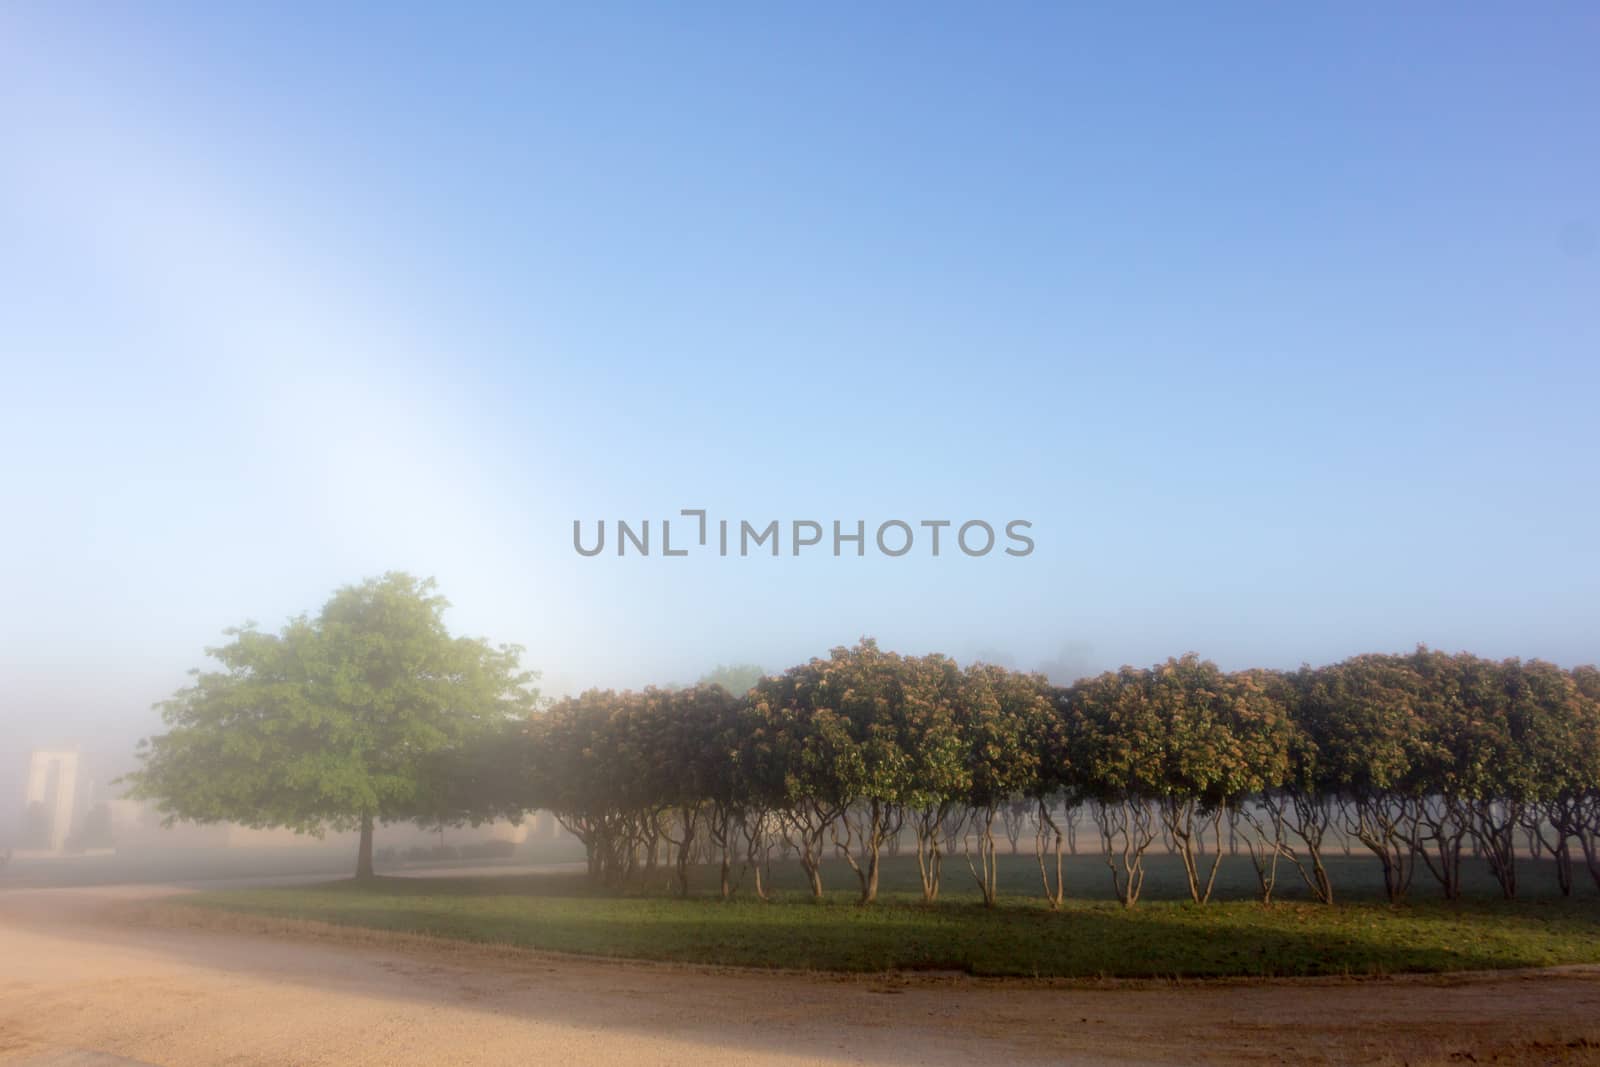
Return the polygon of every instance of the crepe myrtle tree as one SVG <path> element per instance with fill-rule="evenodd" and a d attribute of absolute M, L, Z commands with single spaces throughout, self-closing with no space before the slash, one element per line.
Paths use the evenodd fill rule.
<path fill-rule="evenodd" d="M 614 694 L 596 689 L 560 699 L 531 717 L 524 727 L 526 742 L 522 749 L 528 765 L 518 776 L 527 786 L 524 801 L 529 808 L 549 811 L 559 824 L 585 847 L 589 882 L 596 886 L 603 880 L 614 819 L 609 771 L 599 751 L 601 738 L 608 725 Z"/>
<path fill-rule="evenodd" d="M 1247 801 L 1234 806 L 1239 819 L 1248 825 L 1250 832 L 1246 839 L 1257 873 L 1263 902 L 1270 902 L 1279 859 L 1290 862 L 1316 901 L 1325 904 L 1333 904 L 1333 887 L 1324 856 L 1325 840 L 1334 820 L 1335 797 L 1323 777 L 1317 733 L 1307 728 L 1301 717 L 1301 694 L 1314 674 L 1308 666 L 1292 673 L 1258 668 L 1239 672 L 1237 678 L 1257 688 L 1281 716 L 1285 734 L 1287 766 L 1282 780 L 1275 785 L 1268 782 L 1258 795 L 1259 809 L 1253 809 Z"/>
<path fill-rule="evenodd" d="M 947 825 L 961 819 L 960 810 L 973 784 L 965 735 L 967 685 L 956 663 L 945 656 L 932 655 L 900 661 L 907 695 L 906 712 L 900 724 L 900 742 L 910 757 L 910 785 L 902 802 L 913 827 L 923 900 L 928 904 L 937 900 L 940 891 Z"/>
<path fill-rule="evenodd" d="M 901 656 L 882 652 L 870 638 L 853 647 L 833 649 L 829 656 L 792 669 L 779 679 L 765 679 L 755 688 L 760 700 L 776 701 L 789 718 L 799 744 L 790 749 L 800 757 L 789 780 L 790 807 L 813 807 L 826 822 L 829 839 L 857 877 L 862 905 L 876 901 L 882 845 L 901 829 L 906 804 L 914 788 L 914 764 L 902 741 L 907 710 L 906 667 Z"/>
<path fill-rule="evenodd" d="M 1594 668 L 1581 668 L 1569 673 L 1551 663 L 1535 660 L 1516 665 L 1522 679 L 1515 696 L 1525 728 L 1522 744 L 1529 767 L 1524 826 L 1553 859 L 1558 888 L 1563 896 L 1570 896 L 1574 889 L 1574 842 L 1583 853 L 1591 873 L 1600 887 L 1600 867 L 1596 866 L 1592 835 L 1587 833 L 1583 817 L 1585 803 L 1600 785 L 1600 703 L 1584 692 L 1579 680 Z"/>
<path fill-rule="evenodd" d="M 1191 653 L 1145 671 L 1125 672 L 1114 683 L 1125 698 L 1108 706 L 1134 713 L 1122 726 L 1149 747 L 1134 762 L 1102 764 L 1114 782 L 1126 781 L 1125 791 L 1151 797 L 1174 850 L 1182 862 L 1192 900 L 1204 905 L 1211 897 L 1223 854 L 1220 828 L 1224 814 L 1247 797 L 1283 783 L 1288 771 L 1288 724 L 1281 708 L 1250 675 L 1226 675 L 1213 664 Z M 1208 833 L 1215 845 L 1208 865 L 1200 860 Z"/>
<path fill-rule="evenodd" d="M 653 689 L 637 692 L 593 689 L 557 702 L 529 722 L 529 806 L 550 810 L 563 827 L 585 846 L 590 884 L 619 890 L 643 865 L 653 866 L 661 837 L 659 817 L 676 803 L 676 796 L 664 786 L 667 769 L 660 764 L 655 726 L 665 691 Z"/>
<path fill-rule="evenodd" d="M 1556 828 L 1578 841 L 1595 888 L 1600 891 L 1600 671 L 1591 665 L 1572 669 L 1570 676 L 1576 692 L 1575 706 L 1579 720 L 1570 727 L 1575 736 L 1564 746 L 1568 761 L 1563 773 L 1561 790 L 1545 803 L 1547 812 L 1556 812 L 1551 821 L 1560 820 Z"/>
<path fill-rule="evenodd" d="M 705 758 L 705 819 L 708 838 L 720 866 L 719 893 L 726 900 L 741 891 L 746 874 L 751 877 L 753 894 L 762 902 L 771 899 L 771 855 L 781 835 L 782 820 L 777 813 L 785 795 L 785 780 L 775 759 L 766 723 L 758 714 L 748 693 L 742 696 L 728 695 L 707 698 L 711 708 L 702 710 L 711 749 Z M 731 873 L 735 855 L 739 856 L 738 874 Z"/>
<path fill-rule="evenodd" d="M 1211 764 L 1206 795 L 1226 811 L 1239 811 L 1264 796 L 1282 788 L 1291 775 L 1294 733 L 1292 720 L 1272 677 L 1248 671 L 1221 675 L 1220 699 L 1212 706 L 1217 751 L 1206 753 L 1205 759 Z M 1255 866 L 1262 899 L 1269 902 L 1275 881 L 1276 859 L 1282 828 L 1270 833 L 1270 842 L 1258 839 L 1255 857 L 1259 862 L 1270 852 L 1273 858 Z M 1203 904 L 1209 899 L 1215 876 L 1214 866 L 1197 901 Z M 1219 834 L 1216 840 L 1216 856 L 1219 861 L 1224 849 Z M 1200 888 L 1197 879 L 1190 889 Z"/>
<path fill-rule="evenodd" d="M 1214 664 L 1191 653 L 1158 666 L 1146 675 L 1157 724 L 1164 737 L 1159 764 L 1158 806 L 1163 823 L 1182 862 L 1192 900 L 1204 905 L 1211 897 L 1223 853 L 1220 835 L 1221 818 L 1230 803 L 1282 781 L 1287 771 L 1287 733 L 1270 700 L 1249 679 L 1225 676 Z M 1203 867 L 1198 855 L 1208 831 L 1216 845 L 1208 867 Z"/>
<path fill-rule="evenodd" d="M 967 823 L 964 836 L 966 861 L 987 907 L 994 907 L 998 893 L 998 867 L 993 823 L 1002 806 L 1035 790 L 1041 761 L 1028 743 L 1038 735 L 1037 722 L 1053 715 L 1054 707 L 1046 695 L 1048 682 L 1041 675 L 1022 675 L 997 666 L 977 664 L 967 669 L 956 705 L 966 771 Z M 976 843 L 978 863 L 974 866 L 972 842 Z"/>
<path fill-rule="evenodd" d="M 442 621 L 447 604 L 432 581 L 394 572 L 339 589 L 317 614 L 296 617 L 272 634 L 248 625 L 226 631 L 227 643 L 206 651 L 221 668 L 193 671 L 194 683 L 159 705 L 167 731 L 139 743 L 140 767 L 125 778 L 131 797 L 152 801 L 167 821 L 235 822 L 252 827 L 280 827 L 318 835 L 330 830 L 360 830 L 356 877 L 372 877 L 373 830 L 378 823 L 463 817 L 428 770 L 443 753 L 471 748 L 476 739 L 528 714 L 536 704 L 535 675 L 520 666 L 521 648 L 451 635 Z"/>
<path fill-rule="evenodd" d="M 1516 775 L 1526 766 L 1509 733 L 1507 680 L 1500 664 L 1470 655 L 1449 655 L 1421 647 L 1402 661 L 1417 676 L 1411 701 L 1420 725 L 1409 791 L 1415 795 L 1416 855 L 1438 883 L 1445 899 L 1458 899 L 1462 891 L 1462 861 L 1465 842 L 1473 841 L 1490 856 L 1490 868 L 1513 881 L 1515 876 L 1514 837 L 1522 807 L 1518 801 L 1506 807 L 1502 787 L 1506 775 Z"/>
<path fill-rule="evenodd" d="M 1527 776 L 1532 784 L 1526 794 L 1525 822 L 1532 823 L 1541 819 L 1549 825 L 1552 837 L 1541 842 L 1554 858 L 1558 887 L 1564 896 L 1573 892 L 1573 845 L 1576 841 L 1596 886 L 1600 889 L 1600 856 L 1596 852 L 1596 833 L 1600 828 L 1600 701 L 1585 688 L 1585 676 L 1595 675 L 1592 666 L 1567 672 L 1548 662 L 1533 660 L 1519 664 L 1521 677 L 1514 698 L 1524 733 L 1521 746 L 1530 765 Z M 1586 825 L 1581 815 L 1587 800 L 1591 817 Z"/>
<path fill-rule="evenodd" d="M 751 691 L 747 730 L 739 747 L 739 779 L 755 806 L 770 813 L 785 848 L 794 852 L 802 868 L 813 900 L 820 901 L 824 895 L 823 868 L 828 834 L 835 820 L 841 816 L 844 802 L 834 772 L 838 755 L 849 752 L 853 743 L 844 724 L 837 715 L 803 706 L 799 696 L 802 683 L 796 670 L 765 678 Z"/>
<path fill-rule="evenodd" d="M 679 688 L 647 688 L 641 691 L 592 690 L 556 702 L 526 725 L 525 771 L 519 776 L 522 808 L 546 808 L 585 846 L 591 883 L 616 888 L 652 877 L 666 850 L 673 866 L 672 882 L 680 896 L 689 894 L 689 866 L 706 841 L 720 865 L 720 895 L 729 898 L 737 887 L 731 875 L 735 850 L 743 841 L 747 862 L 764 847 L 761 797 L 753 795 L 740 752 L 745 736 L 755 733 L 748 705 L 717 684 Z"/>
<path fill-rule="evenodd" d="M 1027 718 L 1025 744 L 1037 761 L 1036 770 L 1022 792 L 1032 808 L 1035 854 L 1043 895 L 1053 910 L 1059 909 L 1065 900 L 1063 849 L 1072 834 L 1078 807 L 1085 797 L 1072 761 L 1071 742 L 1068 731 L 1070 690 L 1049 685 L 1047 680 L 1041 693 L 1048 705 Z"/>
<path fill-rule="evenodd" d="M 1318 751 L 1320 790 L 1338 796 L 1342 828 L 1371 851 L 1381 864 L 1386 895 L 1393 904 L 1404 899 L 1410 888 L 1419 849 L 1418 814 L 1421 799 L 1419 766 L 1425 751 L 1422 679 L 1404 656 L 1372 654 L 1359 656 L 1311 671 L 1300 694 L 1298 716 L 1301 727 L 1312 737 Z"/>
<path fill-rule="evenodd" d="M 652 746 L 644 772 L 659 800 L 667 803 L 670 816 L 662 831 L 675 849 L 675 875 L 679 896 L 689 895 L 688 869 L 697 838 L 703 828 L 718 857 L 720 895 L 727 899 L 734 891 L 731 872 L 745 801 L 737 777 L 737 748 L 742 702 L 720 684 L 700 684 L 672 691 L 652 690 L 650 709 Z"/>
<path fill-rule="evenodd" d="M 1087 801 L 1101 837 L 1102 856 L 1111 874 L 1116 895 L 1125 908 L 1135 907 L 1140 897 L 1145 879 L 1144 857 L 1156 838 L 1154 802 L 1164 788 L 1163 764 L 1167 733 L 1158 707 L 1151 697 L 1153 678 L 1150 670 L 1125 666 L 1119 670 L 1077 682 L 1062 700 L 1074 788 Z"/>

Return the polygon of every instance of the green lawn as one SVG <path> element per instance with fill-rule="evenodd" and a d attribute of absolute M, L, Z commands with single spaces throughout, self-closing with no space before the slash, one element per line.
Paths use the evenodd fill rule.
<path fill-rule="evenodd" d="M 1014 891 L 995 909 L 985 909 L 961 884 L 965 869 L 948 871 L 947 898 L 930 908 L 905 888 L 915 884 L 915 868 L 903 857 L 889 861 L 886 897 L 873 907 L 859 908 L 845 889 L 847 869 L 828 871 L 837 892 L 819 905 L 800 895 L 786 875 L 776 904 L 747 898 L 726 902 L 702 894 L 683 901 L 658 894 L 608 895 L 589 892 L 579 876 L 566 874 L 464 879 L 380 879 L 373 883 L 219 892 L 184 898 L 189 906 L 608 957 L 848 971 L 951 970 L 983 975 L 1046 977 L 1173 977 L 1364 974 L 1600 963 L 1600 897 L 1587 885 L 1570 901 L 1544 894 L 1539 865 L 1528 865 L 1529 899 L 1507 902 L 1481 895 L 1453 905 L 1429 898 L 1419 882 L 1412 903 L 1396 908 L 1372 898 L 1368 866 L 1357 858 L 1339 863 L 1348 901 L 1330 908 L 1297 899 L 1264 907 L 1250 900 L 1228 899 L 1202 907 L 1172 898 L 1179 887 L 1166 857 L 1155 857 L 1150 899 L 1131 912 L 1102 897 L 1106 870 L 1086 856 L 1075 860 L 1068 881 L 1081 895 L 1056 913 L 1027 895 L 1032 859 L 1004 859 L 1005 885 Z M 1224 887 L 1240 897 L 1250 875 L 1247 862 L 1228 860 Z"/>

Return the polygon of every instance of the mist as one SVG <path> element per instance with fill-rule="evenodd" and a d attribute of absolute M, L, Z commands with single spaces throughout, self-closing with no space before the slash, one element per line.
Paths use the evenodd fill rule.
<path fill-rule="evenodd" d="M 416 96 L 419 63 L 444 82 L 469 76 L 445 56 L 375 59 L 358 86 L 326 56 L 288 80 L 270 108 L 228 64 L 243 54 L 262 78 L 299 51 L 294 38 L 211 18 L 182 33 L 168 21 L 22 7 L 0 15 L 0 118 L 12 135 L 0 163 L 3 406 L 5 610 L 0 627 L 0 796 L 16 798 L 31 749 L 79 747 L 106 781 L 130 767 L 135 741 L 161 729 L 152 705 L 179 688 L 231 625 L 278 627 L 345 584 L 394 569 L 438 578 L 454 631 L 522 645 L 546 695 L 690 681 L 722 662 L 782 669 L 870 635 L 887 648 L 1043 670 L 1055 681 L 1194 651 L 1228 669 L 1326 663 L 1357 653 L 1431 647 L 1576 665 L 1596 658 L 1600 582 L 1586 536 L 1600 515 L 1585 485 L 1597 456 L 1586 399 L 1597 382 L 1590 208 L 1598 151 L 1583 135 L 1491 115 L 1497 158 L 1560 159 L 1510 170 L 1464 165 L 1445 132 L 1428 160 L 1402 166 L 1404 139 L 1386 127 L 1325 129 L 1301 154 L 1370 161 L 1344 185 L 1308 170 L 1253 175 L 1295 195 L 1253 207 L 1195 193 L 1234 174 L 1217 159 L 1156 171 L 1119 129 L 1162 129 L 1163 111 L 1133 99 L 1119 120 L 1084 114 L 1093 165 L 1059 145 L 1025 168 L 986 163 L 991 128 L 953 112 L 958 156 L 941 155 L 904 101 L 876 96 L 865 118 L 832 132 L 801 120 L 783 144 L 753 136 L 747 96 L 683 81 L 684 99 L 723 123 L 738 150 L 778 177 L 753 189 L 695 147 L 707 131 L 691 122 L 665 143 L 578 133 L 673 126 L 682 112 L 657 100 L 620 110 L 601 93 L 560 125 L 480 102 L 479 126 L 449 127 Z M 1028 520 L 1031 554 L 581 556 L 570 545 L 573 521 L 656 521 L 694 508 L 749 521 Z M 605 83 L 607 70 L 577 68 L 556 49 L 522 92 Z M 741 74 L 800 116 L 807 99 L 776 69 Z M 973 83 L 975 98 L 1043 122 L 1039 101 Z M 865 136 L 873 115 L 922 147 L 899 157 Z M 526 57 L 499 45 L 474 61 L 482 69 L 527 71 Z M 1399 68 L 1389 74 L 1397 116 L 1425 108 Z M 1216 72 L 1215 103 L 1249 87 L 1244 65 Z M 1326 88 L 1309 74 L 1273 96 L 1320 102 Z M 1517 87 L 1531 111 L 1565 94 L 1534 80 Z M 1150 202 L 1129 200 L 1125 171 L 1154 174 Z M 593 176 L 642 172 L 661 178 L 638 186 Z M 1457 254 L 1463 214 L 1472 221 L 1473 255 Z M 1219 234 L 1240 251 L 1216 263 Z"/>

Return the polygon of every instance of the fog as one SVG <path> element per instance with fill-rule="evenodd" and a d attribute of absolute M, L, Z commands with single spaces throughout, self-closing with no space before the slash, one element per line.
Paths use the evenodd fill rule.
<path fill-rule="evenodd" d="M 1227 668 L 1295 665 L 1418 645 L 1587 663 L 1600 635 L 1600 572 L 1592 565 L 1595 348 L 1594 130 L 1522 121 L 1505 108 L 1433 115 L 1426 161 L 1401 151 L 1415 134 L 1332 125 L 1251 181 L 1294 193 L 1242 205 L 1201 191 L 1234 178 L 1226 160 L 1156 168 L 1127 143 L 1174 135 L 1160 108 L 1082 118 L 1095 163 L 1053 148 L 1029 167 L 989 169 L 984 120 L 950 110 L 955 154 L 896 156 L 867 136 L 871 116 L 830 132 L 795 113 L 792 144 L 759 137 L 738 94 L 677 82 L 686 105 L 567 101 L 566 125 L 537 109 L 540 73 L 515 101 L 440 120 L 411 87 L 469 76 L 436 54 L 373 59 L 357 83 L 330 53 L 282 76 L 297 41 L 217 18 L 191 27 L 38 7 L 0 13 L 0 257 L 5 604 L 0 639 L 0 798 L 18 797 L 31 749 L 77 747 L 105 780 L 128 767 L 135 740 L 160 728 L 151 705 L 178 688 L 229 626 L 313 612 L 338 586 L 395 568 L 438 578 L 455 631 L 523 645 L 546 693 L 688 681 L 724 661 L 781 669 L 867 634 L 901 652 L 935 651 L 1071 676 L 1196 650 Z M 1031 522 L 1029 555 L 844 552 L 583 556 L 572 549 L 572 523 L 679 521 L 684 508 L 737 522 L 885 523 Z M 1394 116 L 1431 114 L 1397 63 L 1386 84 Z M 985 108 L 1046 122 L 1026 95 L 972 86 Z M 804 105 L 785 71 L 742 71 L 784 109 Z M 1262 89 L 1223 54 L 1212 103 Z M 1499 140 L 1494 159 L 1544 160 L 1506 171 L 1450 139 L 1466 130 Z M 1558 80 L 1513 81 L 1527 112 L 1569 95 Z M 771 174 L 758 199 L 720 160 L 730 153 Z M 865 105 L 889 127 L 921 129 L 892 94 Z M 723 154 L 702 152 L 696 107 L 724 122 Z M 1325 88 L 1309 72 L 1271 96 L 1322 102 Z M 525 57 L 481 41 L 492 69 L 528 71 Z M 1318 173 L 1317 160 L 1364 159 L 1338 186 Z M 563 66 L 558 76 L 596 89 L 616 72 Z M 1446 80 L 1478 65 L 1473 45 L 1433 72 Z M 1127 170 L 1150 174 L 1152 200 L 1128 201 Z M 248 41 L 258 80 L 229 74 Z M 1426 42 L 1384 37 L 1397 56 Z"/>

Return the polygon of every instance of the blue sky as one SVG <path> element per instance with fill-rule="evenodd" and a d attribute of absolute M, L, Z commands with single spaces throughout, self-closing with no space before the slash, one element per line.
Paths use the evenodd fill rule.
<path fill-rule="evenodd" d="M 1228 666 L 1294 664 L 1416 644 L 1587 663 L 1600 637 L 1594 399 L 1600 380 L 1600 17 L 1584 5 L 1549 5 L 1535 18 L 1475 5 L 1325 10 L 1155 5 L 1136 18 L 1057 5 L 817 7 L 446 7 L 17 4 L 0 12 L 0 448 L 5 456 L 0 714 L 24 741 L 133 736 L 225 625 L 312 609 L 338 584 L 395 567 L 438 576 L 460 629 L 522 644 L 553 690 L 688 679 L 722 660 L 792 663 L 866 633 L 905 650 L 1111 665 L 1196 650 Z M 1038 549 L 1028 558 L 580 559 L 569 545 L 572 519 L 659 519 L 690 506 L 735 519 L 1031 519 Z"/>

